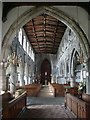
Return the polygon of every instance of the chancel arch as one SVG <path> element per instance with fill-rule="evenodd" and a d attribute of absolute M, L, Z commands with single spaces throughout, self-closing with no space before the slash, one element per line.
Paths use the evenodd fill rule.
<path fill-rule="evenodd" d="M 10 43 L 12 42 L 13 36 L 15 36 L 17 30 L 22 27 L 30 20 L 31 20 L 36 17 L 42 14 L 46 14 L 52 16 L 58 20 L 62 22 L 67 26 L 73 31 L 74 31 L 76 35 L 79 39 L 79 41 L 81 45 L 81 49 L 82 49 L 85 62 L 87 62 L 90 56 L 89 51 L 90 53 L 90 49 L 89 44 L 87 37 L 88 38 L 84 32 L 74 19 L 72 18 L 68 15 L 61 11 L 61 10 L 54 7 L 48 6 L 44 6 L 40 7 L 34 7 L 24 13 L 17 18 L 10 27 L 5 35 L 3 39 L 2 46 L 2 54 L 3 58 L 6 57 L 7 57 L 7 52 L 6 52 Z M 18 22 L 18 27 L 17 24 L 17 20 Z"/>
<path fill-rule="evenodd" d="M 3 54 L 3 58 L 5 55 L 6 49 L 8 45 L 8 43 L 9 43 L 11 39 L 10 39 L 15 33 L 18 28 L 19 27 L 23 27 L 30 19 L 34 18 L 39 15 L 44 13 L 52 16 L 61 21 L 65 24 L 69 26 L 76 34 L 79 38 L 80 42 L 81 42 L 84 53 L 84 55 L 86 59 L 87 60 L 89 56 L 89 47 L 88 43 L 89 43 L 87 38 L 85 34 L 78 24 L 73 20 L 75 19 L 73 19 L 65 14 L 65 13 L 60 10 L 59 10 L 54 7 L 50 7 L 44 6 L 42 7 L 34 7 L 31 9 L 27 11 L 17 18 L 15 21 L 10 27 L 8 31 L 4 37 L 2 44 Z M 18 27 L 17 24 L 17 20 L 18 22 Z"/>

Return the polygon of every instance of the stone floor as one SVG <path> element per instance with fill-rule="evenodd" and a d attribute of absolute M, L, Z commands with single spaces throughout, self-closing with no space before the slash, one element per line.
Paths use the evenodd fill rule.
<path fill-rule="evenodd" d="M 30 105 L 32 106 L 28 106 L 27 109 L 21 117 L 22 118 L 26 120 L 32 120 L 33 118 L 37 119 L 35 118 L 39 119 L 37 118 L 42 119 L 40 118 L 47 120 L 47 118 L 52 119 L 50 120 L 54 119 L 56 120 L 58 118 L 62 119 L 60 118 L 64 119 L 69 118 L 71 120 L 76 117 L 67 109 L 65 109 L 63 105 Z"/>
<path fill-rule="evenodd" d="M 64 97 L 54 97 L 52 90 L 51 92 L 51 87 L 48 85 L 43 85 L 41 90 L 40 91 L 40 92 L 37 97 L 28 97 L 27 100 L 27 105 L 63 105 L 64 103 Z"/>
<path fill-rule="evenodd" d="M 27 100 L 27 109 L 21 117 L 23 119 L 29 120 L 27 119 L 33 120 L 34 118 L 37 119 L 35 118 L 39 119 L 37 118 L 42 119 L 40 118 L 45 119 L 47 120 L 48 118 L 52 120 L 52 119 L 55 120 L 61 118 L 59 119 L 63 118 L 63 120 L 67 118 L 72 119 L 76 118 L 75 117 L 68 109 L 65 109 L 64 104 L 64 97 L 54 97 L 54 96 L 51 90 L 50 86 L 42 86 L 42 90 L 41 88 L 39 95 L 36 97 L 28 97 Z"/>

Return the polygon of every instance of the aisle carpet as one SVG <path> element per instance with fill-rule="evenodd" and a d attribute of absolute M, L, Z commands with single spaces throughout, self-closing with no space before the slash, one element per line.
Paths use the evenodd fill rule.
<path fill-rule="evenodd" d="M 68 111 L 70 110 L 65 109 L 63 105 L 31 105 L 33 106 L 28 106 L 27 109 L 21 117 L 22 118 L 27 120 L 28 118 L 28 120 L 32 118 L 36 118 L 34 119 L 39 118 L 37 119 L 42 118 L 43 119 L 48 118 L 52 119 L 55 118 L 53 119 L 61 118 L 65 119 L 68 118 L 72 118 L 72 119 L 76 117 L 70 112 Z"/>

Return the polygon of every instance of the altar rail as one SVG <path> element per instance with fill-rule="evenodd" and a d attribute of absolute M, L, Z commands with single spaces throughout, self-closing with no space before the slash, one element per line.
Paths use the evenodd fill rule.
<path fill-rule="evenodd" d="M 23 93 L 16 98 L 12 99 L 14 100 L 8 101 L 9 102 L 5 103 L 5 106 L 3 102 L 2 116 L 3 119 L 9 119 L 7 118 L 12 119 L 10 118 L 14 119 L 19 117 L 20 113 L 24 112 L 22 111 L 25 110 L 26 106 L 26 92 Z"/>
<path fill-rule="evenodd" d="M 41 88 L 41 84 L 28 84 L 30 85 L 26 85 L 19 88 L 26 90 L 25 91 L 27 92 L 27 96 L 37 96 Z"/>
<path fill-rule="evenodd" d="M 68 109 L 69 107 L 69 110 L 73 112 L 77 118 L 85 118 L 86 120 L 86 118 L 90 119 L 90 102 L 84 101 L 84 100 L 79 98 L 75 96 L 70 94 L 66 94 L 65 97 L 65 104 Z M 85 94 L 83 95 L 85 96 Z M 84 98 L 85 98 L 86 97 L 84 97 Z"/>

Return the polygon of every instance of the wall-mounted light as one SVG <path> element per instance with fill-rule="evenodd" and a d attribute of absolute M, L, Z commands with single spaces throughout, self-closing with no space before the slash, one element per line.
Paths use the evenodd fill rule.
<path fill-rule="evenodd" d="M 89 72 L 88 72 L 84 70 L 83 73 L 83 78 L 85 78 L 89 76 Z"/>
<path fill-rule="evenodd" d="M 89 72 L 86 72 L 86 76 L 88 77 L 89 76 Z"/>
<path fill-rule="evenodd" d="M 88 77 L 86 75 L 86 71 L 84 69 L 83 74 L 83 78 L 84 78 Z"/>
<path fill-rule="evenodd" d="M 52 74 L 51 75 L 52 77 Z"/>
<path fill-rule="evenodd" d="M 47 72 L 45 72 L 45 75 L 47 75 Z"/>
<path fill-rule="evenodd" d="M 1 66 L 6 68 L 8 64 L 8 63 L 6 59 L 3 59 L 0 63 Z"/>

